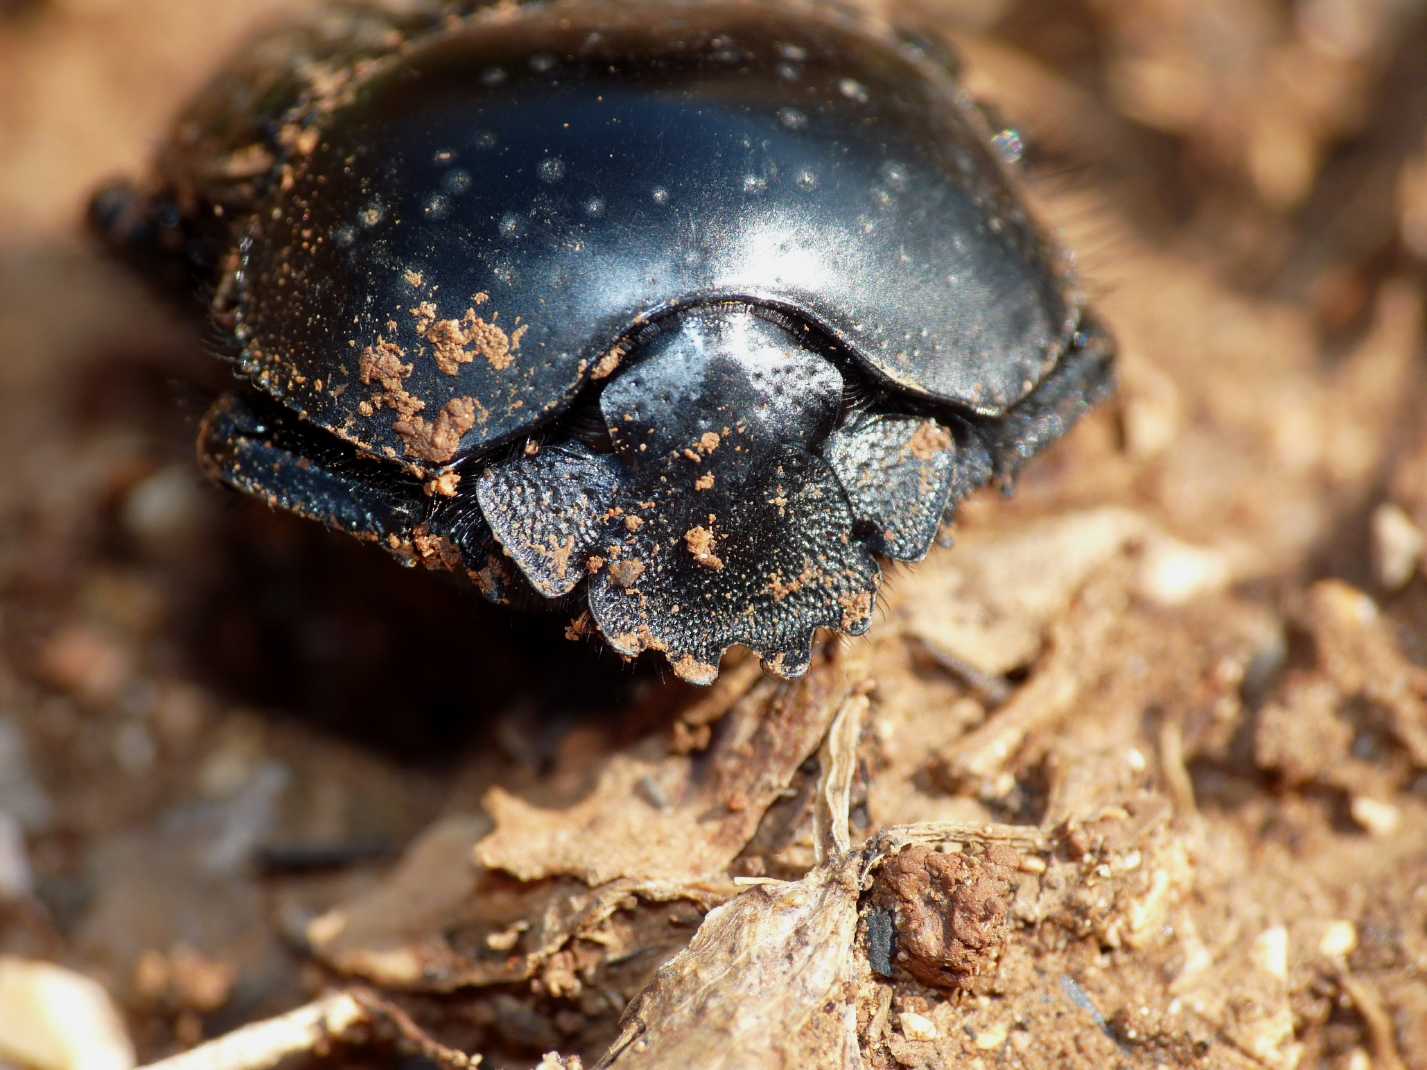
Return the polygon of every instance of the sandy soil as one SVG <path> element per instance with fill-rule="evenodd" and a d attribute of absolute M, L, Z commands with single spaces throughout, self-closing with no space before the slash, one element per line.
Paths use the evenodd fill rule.
<path fill-rule="evenodd" d="M 924 0 L 914 5 L 964 48 L 973 84 L 1024 132 L 1038 207 L 1066 236 L 1124 349 L 1121 396 L 1033 467 L 1011 501 L 986 493 L 967 510 L 954 548 L 898 575 L 869 638 L 826 646 L 803 682 L 779 683 L 736 661 L 705 691 L 562 638 L 560 624 L 498 613 L 435 577 L 203 484 L 192 457 L 194 425 L 224 376 L 194 330 L 98 253 L 79 225 L 86 195 L 108 176 L 141 170 L 178 102 L 277 0 L 12 0 L 0 6 L 0 642 L 0 1060 L 73 1067 L 78 1033 L 111 1057 L 155 1060 L 335 993 L 339 1042 L 310 1045 L 312 1066 L 458 1063 L 456 1048 L 502 1067 L 578 1065 L 657 1066 L 1427 1068 L 1427 343 L 1427 12 L 1419 3 L 1340 0 L 1102 3 Z M 51 1028 L 40 1013 L 76 975 L 93 979 Z"/>

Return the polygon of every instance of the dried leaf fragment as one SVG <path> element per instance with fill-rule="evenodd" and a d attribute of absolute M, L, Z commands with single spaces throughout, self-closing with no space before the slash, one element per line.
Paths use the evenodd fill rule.
<path fill-rule="evenodd" d="M 656 737 L 614 756 L 602 769 L 593 791 L 574 806 L 561 810 L 543 810 L 497 786 L 487 793 L 484 804 L 496 827 L 475 849 L 479 864 L 531 881 L 565 874 L 597 886 L 616 879 L 693 882 L 721 872 L 753 835 L 764 813 L 791 781 L 799 766 L 817 749 L 849 689 L 840 671 L 811 673 L 790 687 L 768 679 L 734 702 L 714 746 L 697 756 L 670 752 L 666 740 Z M 649 785 L 655 785 L 665 805 L 656 805 L 649 797 Z"/>
<path fill-rule="evenodd" d="M 712 1070 L 811 1065 L 812 1053 L 794 1047 L 797 1033 L 819 1009 L 844 973 L 853 950 L 862 857 L 856 852 L 820 866 L 798 882 L 759 885 L 709 913 L 688 947 L 664 966 L 630 1011 L 621 1035 L 599 1066 L 630 1070 L 641 1067 L 695 1066 Z"/>

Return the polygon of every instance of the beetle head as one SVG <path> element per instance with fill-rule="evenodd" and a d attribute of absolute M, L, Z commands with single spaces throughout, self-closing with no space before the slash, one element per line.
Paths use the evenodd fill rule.
<path fill-rule="evenodd" d="M 924 538 L 907 556 L 925 554 L 947 501 L 954 442 L 944 430 L 920 457 L 882 423 L 844 422 L 844 373 L 817 345 L 814 332 L 742 306 L 720 305 L 685 312 L 641 343 L 599 394 L 598 407 L 607 435 L 607 451 L 570 437 L 484 470 L 477 485 L 481 507 L 496 537 L 533 586 L 548 597 L 560 597 L 588 578 L 589 611 L 609 643 L 627 655 L 649 648 L 664 651 L 679 674 L 702 683 L 714 678 L 722 651 L 735 642 L 753 648 L 775 671 L 795 676 L 807 666 L 814 630 L 824 627 L 858 635 L 870 624 L 880 572 L 873 552 L 885 552 L 885 525 L 859 505 L 853 470 L 837 471 L 839 460 L 862 464 L 876 454 L 889 472 L 907 460 L 912 481 L 928 484 L 916 511 L 925 515 Z M 849 433 L 864 441 L 861 449 L 847 450 Z"/>

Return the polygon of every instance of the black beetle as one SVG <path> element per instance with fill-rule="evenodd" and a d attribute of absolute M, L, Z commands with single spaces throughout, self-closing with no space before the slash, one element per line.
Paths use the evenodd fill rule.
<path fill-rule="evenodd" d="M 967 493 L 1013 472 L 1113 388 L 1113 342 L 1085 308 L 1066 262 L 1018 200 L 988 121 L 966 94 L 948 54 L 855 8 L 717 0 L 557 0 L 523 4 L 348 1 L 260 39 L 232 62 L 181 118 L 147 187 L 114 186 L 95 197 L 91 216 L 114 248 L 156 278 L 207 290 L 212 324 L 243 385 L 216 403 L 202 425 L 198 451 L 207 470 L 226 484 L 422 563 L 467 574 L 490 599 L 567 607 L 623 654 L 662 650 L 680 677 L 708 683 L 730 644 L 749 646 L 772 671 L 792 678 L 807 669 L 815 629 L 863 633 L 874 609 L 882 559 L 920 560 Z"/>

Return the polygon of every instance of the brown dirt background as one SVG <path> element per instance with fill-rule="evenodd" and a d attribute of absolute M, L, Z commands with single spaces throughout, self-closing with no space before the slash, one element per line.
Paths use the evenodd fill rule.
<path fill-rule="evenodd" d="M 1034 466 L 1011 502 L 987 493 L 967 508 L 956 547 L 892 579 L 883 618 L 864 641 L 830 644 L 804 683 L 782 686 L 734 662 L 708 693 L 562 640 L 557 626 L 493 613 L 436 579 L 201 484 L 191 454 L 195 423 L 222 377 L 195 334 L 96 252 L 79 225 L 85 197 L 103 178 L 141 170 L 175 108 L 260 16 L 296 6 L 273 0 L 0 0 L 0 964 L 60 963 L 102 983 L 142 1061 L 170 1055 L 360 978 L 406 1008 L 417 1028 L 501 1067 L 528 1066 L 555 1049 L 593 1064 L 618 1033 L 620 1013 L 743 878 L 778 878 L 735 899 L 630 1017 L 645 1039 L 615 1065 L 833 1066 L 1427 1068 L 1427 356 L 1422 323 L 1427 242 L 1427 8 L 1414 0 L 922 0 L 914 7 L 965 49 L 972 85 L 1025 133 L 1039 208 L 1064 234 L 1124 349 L 1122 396 Z M 428 1065 L 379 1025 L 313 1065 Z M 888 924 L 903 955 L 884 978 L 868 968 Z M 850 817 L 850 840 L 827 839 L 827 810 Z M 806 995 L 818 965 L 835 981 Z"/>

